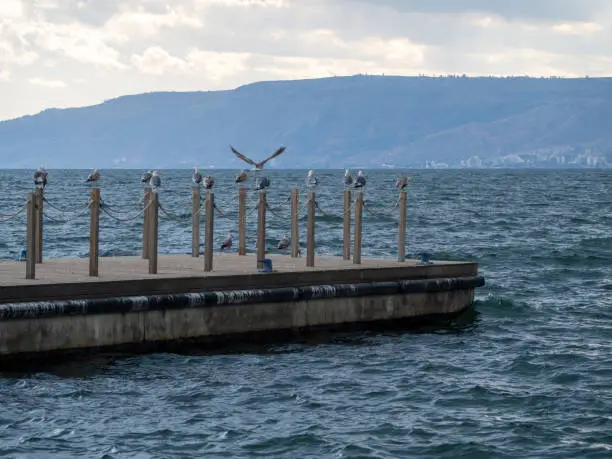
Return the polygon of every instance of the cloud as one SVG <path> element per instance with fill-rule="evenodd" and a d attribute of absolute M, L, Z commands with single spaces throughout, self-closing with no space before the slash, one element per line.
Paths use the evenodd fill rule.
<path fill-rule="evenodd" d="M 39 78 L 29 78 L 28 81 L 31 84 L 44 87 L 46 88 L 55 89 L 65 88 L 66 84 L 62 81 L 56 80 L 50 80 Z"/>
<path fill-rule="evenodd" d="M 0 73 L 0 82 L 7 82 L 10 80 L 11 74 L 8 70 L 1 70 Z"/>
<path fill-rule="evenodd" d="M 166 73 L 189 73 L 191 70 L 190 64 L 184 60 L 170 55 L 170 54 L 159 46 L 147 48 L 142 55 L 134 54 L 131 59 L 132 64 L 142 73 L 152 75 L 162 75 Z"/>

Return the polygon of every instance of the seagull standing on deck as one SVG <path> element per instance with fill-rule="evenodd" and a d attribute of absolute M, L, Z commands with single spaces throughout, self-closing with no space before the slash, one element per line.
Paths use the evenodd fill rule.
<path fill-rule="evenodd" d="M 88 176 L 86 180 L 86 182 L 89 182 L 93 184 L 96 184 L 100 178 L 100 172 L 97 170 L 99 169 L 94 169 Z"/>
<path fill-rule="evenodd" d="M 350 169 L 346 169 L 343 181 L 345 187 L 350 187 L 353 183 L 353 178 L 349 170 Z"/>
<path fill-rule="evenodd" d="M 196 187 L 199 187 L 202 182 L 202 176 L 197 167 L 195 167 L 193 173 L 192 177 L 192 181 Z"/>
<path fill-rule="evenodd" d="M 318 178 L 314 175 L 314 171 L 309 169 L 308 174 L 306 180 L 306 186 L 309 188 L 313 188 L 318 185 Z"/>
<path fill-rule="evenodd" d="M 279 242 L 277 248 L 279 250 L 285 250 L 289 247 L 290 243 L 290 239 L 288 235 L 285 235 Z"/>
<path fill-rule="evenodd" d="M 397 189 L 403 190 L 408 186 L 410 182 L 410 178 L 408 176 L 404 175 L 405 176 L 397 176 L 396 179 L 396 183 L 395 185 Z"/>
<path fill-rule="evenodd" d="M 240 174 L 238 174 L 235 178 L 235 182 L 237 183 L 246 182 L 248 178 L 248 176 L 247 171 L 243 169 Z"/>
<path fill-rule="evenodd" d="M 222 251 L 227 248 L 228 249 L 232 247 L 233 241 L 233 235 L 231 231 L 230 231 L 226 239 L 224 239 L 220 247 Z"/>
<path fill-rule="evenodd" d="M 356 179 L 354 187 L 357 188 L 361 188 L 365 186 L 366 184 L 366 179 L 362 171 L 360 170 L 358 173 L 357 179 Z"/>
<path fill-rule="evenodd" d="M 47 176 L 48 174 L 46 170 L 42 165 L 40 168 L 35 171 L 34 176 L 34 182 L 36 186 L 40 186 L 44 189 L 47 183 Z"/>
<path fill-rule="evenodd" d="M 215 182 L 213 177 L 211 176 L 207 176 L 203 178 L 203 180 L 204 188 L 207 190 L 212 190 L 213 187 Z"/>
<path fill-rule="evenodd" d="M 149 170 L 144 173 L 143 174 L 141 178 L 141 182 L 147 184 L 147 186 L 151 178 L 152 172 L 153 171 Z"/>
<path fill-rule="evenodd" d="M 161 187 L 161 180 L 160 173 L 157 171 L 153 171 L 149 183 L 152 188 L 153 188 L 156 192 L 157 188 Z"/>

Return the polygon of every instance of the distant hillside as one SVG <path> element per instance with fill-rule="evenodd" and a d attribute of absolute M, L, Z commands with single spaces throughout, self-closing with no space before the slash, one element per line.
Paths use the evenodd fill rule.
<path fill-rule="evenodd" d="M 0 167 L 36 167 L 43 163 L 49 167 L 190 167 L 194 166 L 239 167 L 239 162 L 230 153 L 229 144 L 253 158 L 262 158 L 282 143 L 289 148 L 272 167 L 379 167 L 384 164 L 402 167 L 423 166 L 426 160 L 456 165 L 474 155 L 485 161 L 496 161 L 501 157 L 538 152 L 548 155 L 563 152 L 575 156 L 587 151 L 605 157 L 612 163 L 612 78 L 556 79 L 524 78 L 453 78 L 354 76 L 308 80 L 255 83 L 229 91 L 179 93 L 154 93 L 121 97 L 92 107 L 47 110 L 39 114 L 0 123 Z"/>

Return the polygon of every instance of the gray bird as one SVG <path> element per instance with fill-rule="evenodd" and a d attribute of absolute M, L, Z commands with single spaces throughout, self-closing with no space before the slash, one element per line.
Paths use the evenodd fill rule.
<path fill-rule="evenodd" d="M 364 175 L 362 171 L 360 170 L 356 179 L 354 187 L 357 188 L 361 188 L 365 186 L 366 184 L 366 180 Z"/>
<path fill-rule="evenodd" d="M 157 171 L 153 171 L 149 182 L 150 186 L 154 189 L 161 187 L 161 179 L 160 175 L 162 175 Z"/>
<path fill-rule="evenodd" d="M 100 171 L 99 173 L 98 169 L 94 169 L 88 176 L 86 180 L 86 182 L 89 182 L 93 184 L 97 183 L 97 182 L 100 178 Z"/>
<path fill-rule="evenodd" d="M 395 185 L 397 189 L 404 190 L 410 183 L 410 179 L 408 176 L 404 175 L 405 176 L 397 176 L 396 179 L 396 183 Z"/>
<path fill-rule="evenodd" d="M 270 186 L 270 180 L 265 176 L 261 177 L 256 179 L 256 190 L 264 191 L 265 190 Z"/>
<path fill-rule="evenodd" d="M 148 184 L 150 180 L 152 175 L 152 171 L 150 170 L 149 170 L 142 174 L 141 181 L 143 183 Z"/>
<path fill-rule="evenodd" d="M 214 182 L 215 184 L 214 178 L 211 176 L 207 176 L 203 178 L 204 189 L 211 190 L 214 186 Z"/>
<path fill-rule="evenodd" d="M 246 170 L 242 170 L 240 174 L 238 174 L 235 178 L 235 182 L 237 183 L 246 182 L 248 178 L 248 174 Z"/>
<path fill-rule="evenodd" d="M 353 183 L 353 178 L 351 174 L 350 173 L 349 169 L 346 169 L 343 181 L 345 187 L 348 187 L 352 185 Z"/>
<path fill-rule="evenodd" d="M 44 189 L 47 183 L 47 177 L 48 173 L 45 168 L 41 166 L 40 168 L 35 171 L 34 176 L 34 182 L 36 186 L 40 186 Z"/>
<path fill-rule="evenodd" d="M 285 235 L 279 242 L 277 248 L 279 250 L 285 250 L 289 247 L 290 243 L 290 239 L 288 235 Z"/>
<path fill-rule="evenodd" d="M 227 248 L 228 249 L 232 247 L 233 243 L 233 235 L 231 231 L 230 231 L 226 239 L 224 239 L 220 247 L 222 251 Z"/>
<path fill-rule="evenodd" d="M 197 167 L 195 167 L 194 170 L 192 177 L 192 181 L 194 184 L 195 185 L 199 187 L 202 182 L 202 176 Z"/>
<path fill-rule="evenodd" d="M 313 188 L 317 186 L 319 182 L 317 177 L 315 175 L 313 170 L 309 170 L 306 179 L 306 186 L 309 188 Z"/>

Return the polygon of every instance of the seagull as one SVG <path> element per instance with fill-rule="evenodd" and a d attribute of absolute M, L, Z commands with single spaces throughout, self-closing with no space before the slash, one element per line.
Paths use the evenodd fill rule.
<path fill-rule="evenodd" d="M 288 235 L 285 235 L 284 238 L 279 241 L 278 246 L 277 245 L 278 250 L 285 250 L 289 247 L 290 243 L 290 240 Z"/>
<path fill-rule="evenodd" d="M 36 186 L 40 186 L 44 189 L 47 183 L 47 177 L 48 173 L 45 168 L 42 166 L 34 172 L 34 182 Z"/>
<path fill-rule="evenodd" d="M 89 175 L 86 180 L 86 182 L 90 182 L 95 184 L 100 178 L 100 171 L 99 173 L 98 169 L 94 169 Z"/>
<path fill-rule="evenodd" d="M 149 170 L 143 174 L 141 178 L 141 182 L 147 184 L 148 184 L 150 180 L 152 175 L 152 171 L 150 170 Z"/>
<path fill-rule="evenodd" d="M 365 176 L 364 175 L 362 171 L 360 170 L 358 173 L 357 180 L 356 178 L 354 187 L 357 188 L 361 188 L 365 186 L 366 182 Z"/>
<path fill-rule="evenodd" d="M 195 167 L 194 170 L 192 177 L 192 182 L 193 182 L 195 186 L 199 187 L 202 181 L 202 176 L 197 167 Z"/>
<path fill-rule="evenodd" d="M 261 170 L 267 162 L 276 157 L 285 151 L 286 147 L 282 146 L 275 151 L 275 152 L 265 159 L 263 161 L 257 162 L 247 157 L 239 152 L 230 145 L 232 152 L 240 159 L 244 161 L 249 164 L 253 165 L 255 170 Z"/>
<path fill-rule="evenodd" d="M 238 183 L 247 181 L 248 177 L 247 171 L 243 169 L 240 174 L 235 177 L 235 182 Z"/>
<path fill-rule="evenodd" d="M 230 231 L 226 239 L 224 239 L 221 245 L 221 249 L 222 251 L 227 248 L 231 248 L 233 243 L 233 235 L 231 231 Z"/>
<path fill-rule="evenodd" d="M 152 188 L 155 189 L 159 188 L 161 185 L 161 180 L 160 173 L 157 171 L 153 171 L 149 183 Z"/>
<path fill-rule="evenodd" d="M 210 190 L 213 188 L 215 181 L 214 183 L 214 178 L 211 176 L 207 176 L 203 178 L 203 181 L 205 189 Z"/>
<path fill-rule="evenodd" d="M 347 187 L 348 187 L 353 184 L 353 178 L 351 174 L 350 173 L 349 169 L 347 169 L 345 170 L 344 181 L 344 186 Z"/>
<path fill-rule="evenodd" d="M 265 176 L 259 178 L 259 176 L 256 180 L 256 190 L 260 190 L 263 191 L 267 189 L 270 185 L 270 180 Z"/>
<path fill-rule="evenodd" d="M 395 185 L 397 189 L 404 190 L 410 183 L 410 179 L 408 176 L 404 175 L 405 176 L 397 176 L 396 179 L 396 183 Z"/>
<path fill-rule="evenodd" d="M 314 188 L 317 184 L 318 186 L 318 178 L 314 175 L 314 171 L 309 169 L 308 174 L 306 180 L 306 186 L 309 188 Z"/>

